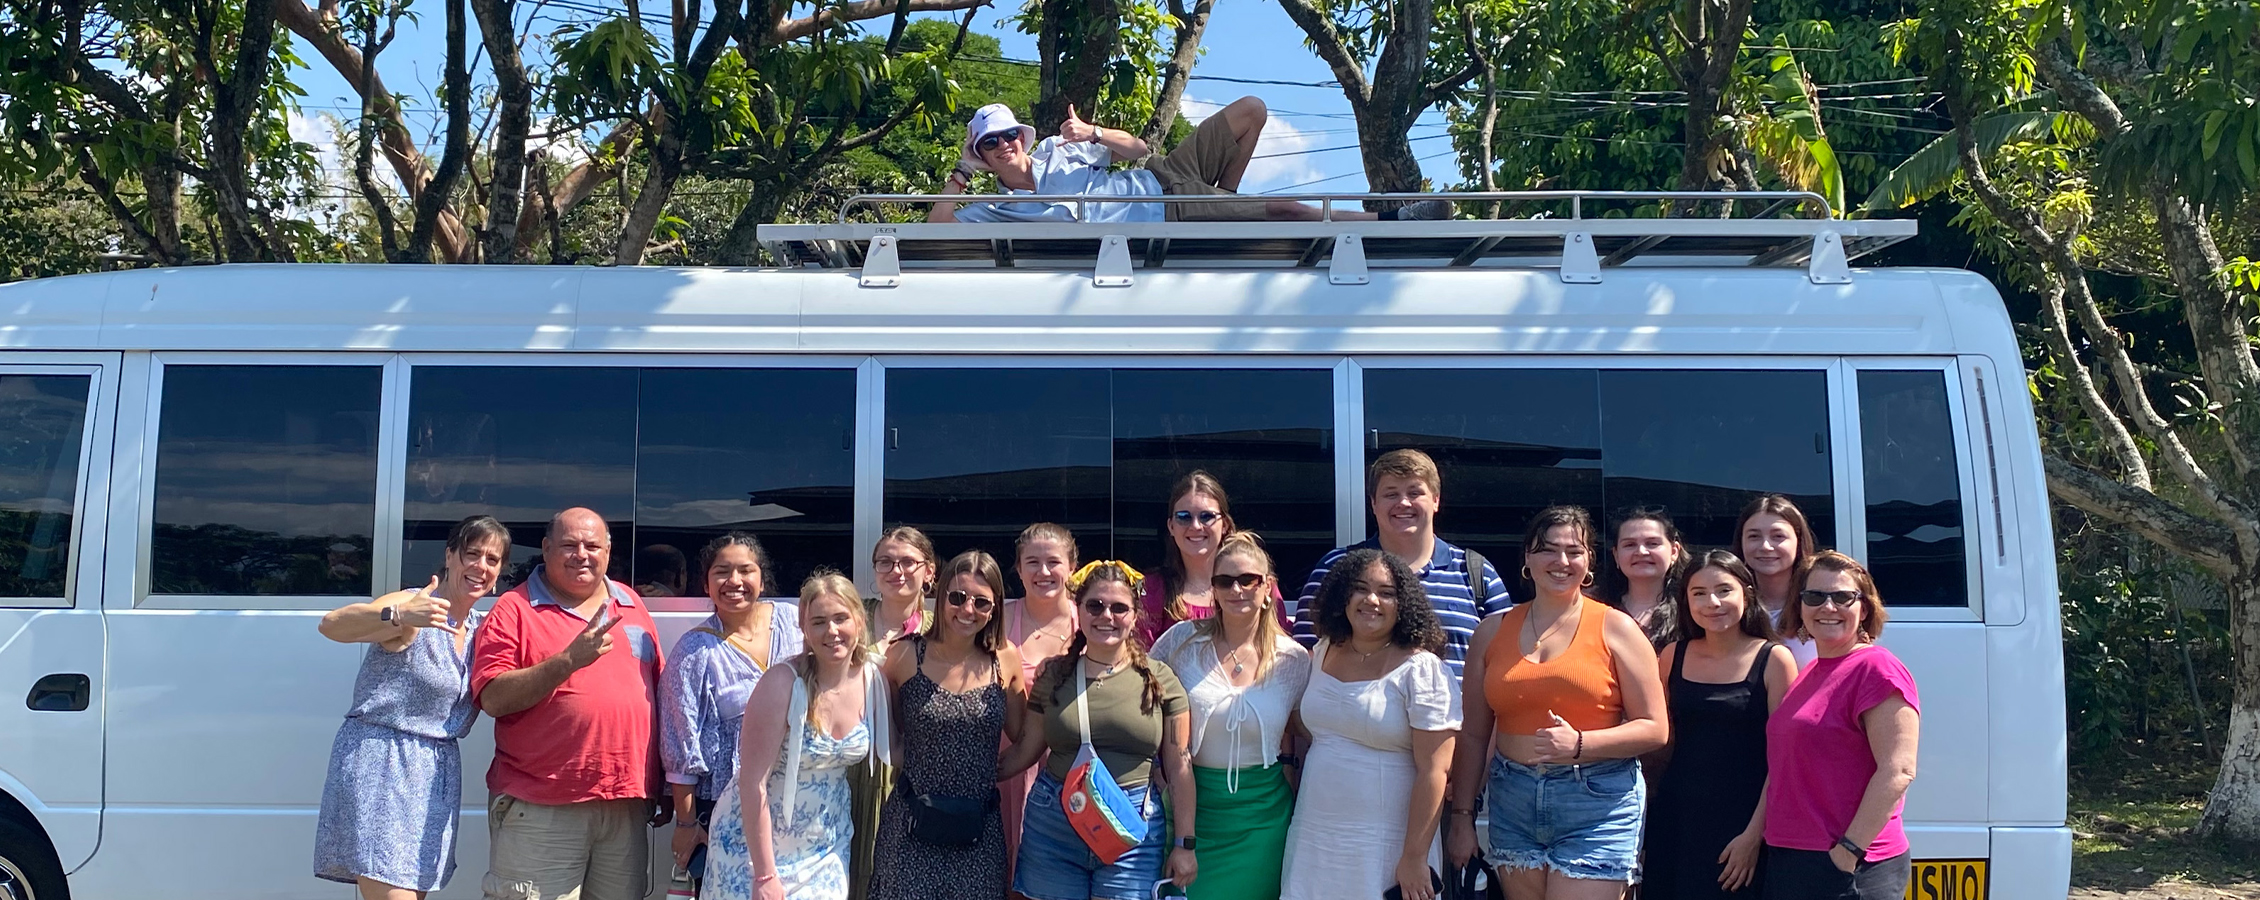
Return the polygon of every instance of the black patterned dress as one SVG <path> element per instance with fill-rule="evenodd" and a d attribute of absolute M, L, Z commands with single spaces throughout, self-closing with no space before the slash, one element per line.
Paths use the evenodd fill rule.
<path fill-rule="evenodd" d="M 992 678 L 989 684 L 960 694 L 946 690 L 923 673 L 926 640 L 914 636 L 919 669 L 899 690 L 896 729 L 901 738 L 903 766 L 898 770 L 900 781 L 886 802 L 880 822 L 877 859 L 869 895 L 876 900 L 948 900 L 1000 898 L 1004 893 L 1005 845 L 1000 814 L 995 802 L 998 753 L 1006 718 L 1006 696 L 992 655 Z M 980 842 L 965 848 L 937 847 L 912 837 L 908 795 L 919 793 L 990 800 Z"/>

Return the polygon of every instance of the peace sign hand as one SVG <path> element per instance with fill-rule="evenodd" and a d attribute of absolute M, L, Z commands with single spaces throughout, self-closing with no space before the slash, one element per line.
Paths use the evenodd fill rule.
<path fill-rule="evenodd" d="M 1060 124 L 1059 135 L 1064 142 L 1087 142 L 1096 141 L 1101 129 L 1097 126 L 1081 119 L 1071 103 L 1067 109 L 1066 119 Z"/>
<path fill-rule="evenodd" d="M 1550 709 L 1548 715 L 1554 723 L 1535 732 L 1538 739 L 1537 756 L 1539 762 L 1548 764 L 1568 761 L 1575 758 L 1580 733 Z"/>
<path fill-rule="evenodd" d="M 608 605 L 599 613 L 598 617 L 580 632 L 574 638 L 561 653 L 574 670 L 587 667 L 612 650 L 614 641 L 610 631 L 621 622 L 621 617 L 613 615 Z"/>
<path fill-rule="evenodd" d="M 435 575 L 429 584 L 416 590 L 406 599 L 395 605 L 393 612 L 393 621 L 402 627 L 433 628 L 459 636 L 463 633 L 460 627 L 451 623 L 452 604 L 433 595 L 432 591 L 438 587 L 439 579 Z"/>

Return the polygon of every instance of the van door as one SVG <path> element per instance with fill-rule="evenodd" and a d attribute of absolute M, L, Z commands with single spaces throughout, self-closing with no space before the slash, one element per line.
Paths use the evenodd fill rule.
<path fill-rule="evenodd" d="M 100 836 L 104 739 L 105 634 L 100 602 L 101 570 L 117 354 L 11 354 L 0 360 L 0 791 L 29 811 L 67 872 L 92 856 Z M 0 853 L 33 853 L 37 848 L 0 847 Z"/>

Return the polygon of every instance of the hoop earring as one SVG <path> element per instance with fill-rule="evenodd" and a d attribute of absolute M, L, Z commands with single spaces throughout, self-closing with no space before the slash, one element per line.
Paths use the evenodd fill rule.
<path fill-rule="evenodd" d="M 1520 568 L 1520 575 L 1523 580 L 1535 582 L 1530 569 L 1526 564 Z"/>
<path fill-rule="evenodd" d="M 1590 570 L 1581 584 L 1581 587 L 1591 587 L 1595 582 L 1595 575 Z"/>

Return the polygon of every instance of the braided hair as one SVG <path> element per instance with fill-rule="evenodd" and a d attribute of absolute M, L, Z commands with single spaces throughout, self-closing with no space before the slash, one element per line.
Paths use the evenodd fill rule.
<path fill-rule="evenodd" d="M 1121 561 L 1101 560 L 1086 565 L 1069 579 L 1072 596 L 1079 607 L 1092 588 L 1099 584 L 1120 584 L 1128 590 L 1133 617 L 1141 613 L 1138 597 L 1145 576 Z M 1081 663 L 1088 646 L 1088 640 L 1082 628 L 1078 627 L 1066 651 L 1045 662 L 1037 680 L 1047 697 L 1069 678 Z M 1164 690 L 1153 670 L 1153 664 L 1133 631 L 1125 636 L 1123 648 L 1131 667 L 1140 674 L 1144 685 L 1141 707 L 1141 714 L 1152 715 L 1164 700 Z"/>

